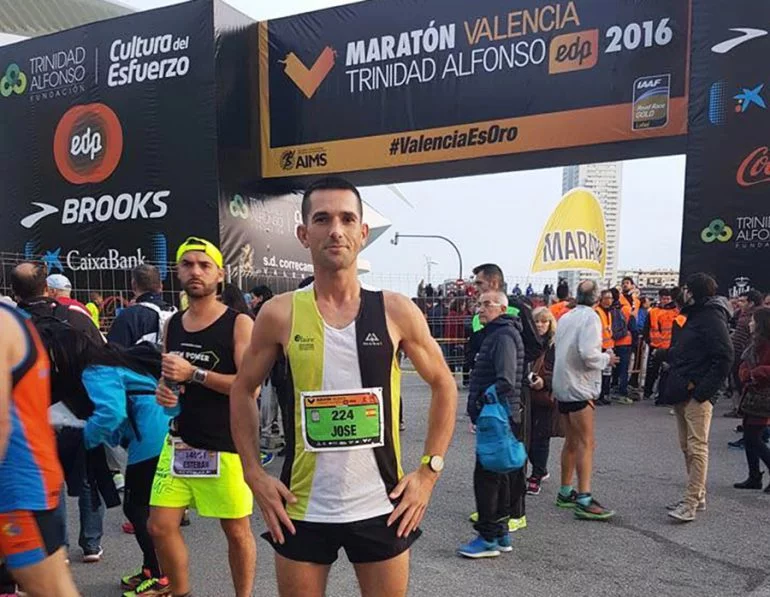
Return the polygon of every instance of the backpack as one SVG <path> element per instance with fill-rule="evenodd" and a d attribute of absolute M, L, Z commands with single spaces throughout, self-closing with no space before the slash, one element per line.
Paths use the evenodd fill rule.
<path fill-rule="evenodd" d="M 484 393 L 484 403 L 476 422 L 476 452 L 478 460 L 483 469 L 494 473 L 505 474 L 523 468 L 528 460 L 524 445 L 515 436 L 512 431 L 509 420 L 510 413 L 508 404 L 502 404 L 499 400 L 495 386 L 491 385 Z"/>
<path fill-rule="evenodd" d="M 94 406 L 81 381 L 76 356 L 71 354 L 67 347 L 72 345 L 72 336 L 86 333 L 72 326 L 69 321 L 70 309 L 65 305 L 57 304 L 48 315 L 30 314 L 30 318 L 48 352 L 50 363 L 51 395 L 51 404 L 61 402 L 77 417 L 82 420 L 88 419 L 94 410 Z"/>
<path fill-rule="evenodd" d="M 173 307 L 169 310 L 162 309 L 156 304 L 148 302 L 137 303 L 137 305 L 147 308 L 155 312 L 158 316 L 158 331 L 148 333 L 141 337 L 136 343 L 147 342 L 162 346 L 164 342 L 167 324 L 173 315 L 177 313 L 177 309 Z"/>
<path fill-rule="evenodd" d="M 629 328 L 629 324 L 621 308 L 614 308 L 611 310 L 612 332 L 612 338 L 616 341 L 623 339 L 630 333 Z"/>

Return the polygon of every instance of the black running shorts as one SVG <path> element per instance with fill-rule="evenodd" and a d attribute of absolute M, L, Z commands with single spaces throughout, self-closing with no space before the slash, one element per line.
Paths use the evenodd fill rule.
<path fill-rule="evenodd" d="M 330 565 L 336 561 L 340 548 L 344 548 L 349 561 L 354 564 L 379 562 L 394 558 L 409 549 L 422 533 L 418 528 L 407 537 L 397 538 L 398 521 L 391 527 L 387 527 L 388 514 L 370 519 L 348 523 L 320 523 L 300 521 L 293 521 L 296 531 L 296 536 L 283 529 L 285 541 L 283 545 L 273 541 L 269 533 L 265 533 L 261 536 L 270 543 L 278 554 L 290 560 L 325 565 Z"/>
<path fill-rule="evenodd" d="M 594 402 L 591 400 L 587 401 L 571 402 L 558 402 L 558 409 L 561 414 L 567 415 L 571 413 L 579 412 L 588 407 L 594 408 Z"/>

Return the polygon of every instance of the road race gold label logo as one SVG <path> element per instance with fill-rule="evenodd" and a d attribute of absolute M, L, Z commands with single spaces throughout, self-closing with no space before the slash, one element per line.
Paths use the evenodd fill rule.
<path fill-rule="evenodd" d="M 633 107 L 632 130 L 640 130 L 663 127 L 668 123 L 671 80 L 671 75 L 648 76 L 635 79 L 633 90 Z"/>
<path fill-rule="evenodd" d="M 308 99 L 312 98 L 313 96 L 334 66 L 336 54 L 331 47 L 326 46 L 317 58 L 311 68 L 307 68 L 303 62 L 292 51 L 287 55 L 285 60 L 279 61 L 284 67 L 285 74 L 289 77 Z"/>
<path fill-rule="evenodd" d="M 550 44 L 549 73 L 553 74 L 590 69 L 596 65 L 598 60 L 598 43 L 599 33 L 598 29 L 559 35 L 553 38 Z"/>
<path fill-rule="evenodd" d="M 120 160 L 123 146 L 123 136 L 120 121 L 112 109 L 101 103 L 75 106 L 66 112 L 57 126 L 54 138 L 54 157 L 58 170 L 65 179 L 73 184 L 99 183 L 107 179 L 115 170 Z"/>

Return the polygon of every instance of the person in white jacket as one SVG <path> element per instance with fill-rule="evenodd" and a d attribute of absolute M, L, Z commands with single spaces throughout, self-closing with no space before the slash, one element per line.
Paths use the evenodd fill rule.
<path fill-rule="evenodd" d="M 553 394 L 557 401 L 566 437 L 562 452 L 561 467 L 561 485 L 556 502 L 557 507 L 573 509 L 576 518 L 590 520 L 609 520 L 615 513 L 603 507 L 592 497 L 591 488 L 594 442 L 594 402 L 600 395 L 603 369 L 616 365 L 619 359 L 611 353 L 602 352 L 602 336 L 600 319 L 594 310 L 599 295 L 597 283 L 589 280 L 579 283 L 576 299 L 577 305 L 560 319 L 555 339 L 555 361 L 553 379 Z M 577 491 L 571 486 L 576 471 L 578 480 Z"/>

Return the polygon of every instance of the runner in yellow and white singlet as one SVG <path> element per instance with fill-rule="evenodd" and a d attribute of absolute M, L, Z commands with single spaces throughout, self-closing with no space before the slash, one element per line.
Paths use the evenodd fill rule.
<path fill-rule="evenodd" d="M 264 305 L 256 320 L 252 338 L 231 391 L 231 425 L 247 483 L 251 487 L 268 528 L 265 538 L 274 546 L 280 597 L 323 597 L 331 565 L 342 547 L 354 565 L 363 597 L 399 597 L 407 594 L 410 547 L 420 534 L 419 526 L 444 463 L 443 459 L 454 430 L 457 396 L 456 384 L 420 311 L 406 296 L 363 288 L 357 278 L 357 256 L 368 238 L 368 228 L 362 221 L 362 202 L 357 188 L 341 178 L 327 178 L 310 185 L 302 200 L 303 223 L 297 230 L 298 239 L 312 254 L 315 280 L 312 286 L 273 298 Z M 294 400 L 289 409 L 293 427 L 287 430 L 287 456 L 280 480 L 269 476 L 260 465 L 258 411 L 252 395 L 267 376 L 282 350 L 287 356 Z M 403 475 L 399 431 L 400 373 L 396 350 L 404 351 L 433 392 L 423 455 L 414 472 Z"/>

